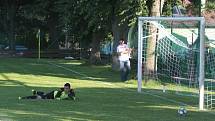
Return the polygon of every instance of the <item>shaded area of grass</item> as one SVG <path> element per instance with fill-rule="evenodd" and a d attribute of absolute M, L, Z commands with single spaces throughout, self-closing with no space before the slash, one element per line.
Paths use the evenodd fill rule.
<path fill-rule="evenodd" d="M 15 61 L 12 59 L 1 59 L 1 65 L 0 67 L 4 73 L 16 73 L 24 75 L 26 74 L 28 75 L 29 74 L 39 76 L 45 76 L 58 77 L 67 78 L 80 79 L 85 78 L 81 75 L 79 75 L 70 71 L 60 68 L 54 65 L 52 65 L 49 63 L 57 64 L 61 66 L 66 66 L 64 67 L 69 68 L 87 76 L 94 77 L 93 81 L 100 81 L 115 82 L 119 81 L 119 73 L 117 72 L 112 72 L 110 66 L 89 66 L 82 64 L 85 62 L 82 62 L 75 60 L 70 61 L 66 60 L 48 60 L 46 59 L 38 61 L 39 60 L 31 59 L 25 59 L 19 58 Z"/>
<path fill-rule="evenodd" d="M 160 121 L 179 121 L 183 120 L 198 121 L 212 121 L 213 115 L 209 114 L 205 112 L 199 112 L 188 108 L 189 114 L 187 117 L 181 117 L 177 115 L 178 104 L 172 103 L 165 100 L 161 100 L 156 97 L 144 94 L 138 94 L 135 92 L 127 92 L 119 88 L 77 88 L 76 90 L 78 94 L 79 100 L 77 101 L 68 101 L 46 100 L 39 100 L 35 101 L 31 100 L 17 100 L 17 95 L 28 95 L 32 92 L 30 90 L 22 87 L 1 87 L 0 91 L 9 90 L 8 92 L 1 96 L 1 97 L 5 96 L 5 98 L 1 98 L 1 104 L 0 108 L 1 117 L 0 119 L 8 119 L 21 121 L 38 120 L 44 120 L 44 119 L 52 121 L 67 120 L 102 120 L 106 121 L 113 120 L 122 121 L 129 120 Z M 42 90 L 51 90 L 54 88 L 46 88 L 30 87 Z"/>
<path fill-rule="evenodd" d="M 195 108 L 188 106 L 188 116 L 184 117 L 177 116 L 177 111 L 180 105 L 180 102 L 184 102 L 192 106 L 197 105 L 197 100 L 192 97 L 186 97 L 175 95 L 173 90 L 168 90 L 168 92 L 164 93 L 158 88 L 154 88 L 157 84 L 152 86 L 144 87 L 143 91 L 144 93 L 136 93 L 136 85 L 132 83 L 128 83 L 120 82 L 118 73 L 110 71 L 110 66 L 87 66 L 78 61 L 52 60 L 46 60 L 42 62 L 38 62 L 32 59 L 0 59 L 0 90 L 1 94 L 0 97 L 1 101 L 0 106 L 0 120 L 13 121 L 40 121 L 44 120 L 49 121 L 68 121 L 72 120 L 83 121 L 87 120 L 118 121 L 186 121 L 212 121 L 215 115 L 205 112 L 200 112 Z M 40 90 L 48 92 L 62 86 L 66 82 L 70 82 L 75 89 L 78 99 L 77 101 L 40 100 L 18 100 L 18 96 L 22 96 L 31 95 L 31 89 Z M 56 64 L 61 65 L 74 70 L 88 75 L 93 78 L 84 78 L 80 75 L 75 74 L 71 72 L 46 63 L 45 61 L 51 61 Z M 173 99 L 175 102 L 170 101 L 166 99 Z M 165 98 L 159 98 L 158 96 L 163 97 Z"/>

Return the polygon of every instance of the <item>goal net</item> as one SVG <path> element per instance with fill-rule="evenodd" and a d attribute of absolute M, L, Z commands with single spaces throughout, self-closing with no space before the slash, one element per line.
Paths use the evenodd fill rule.
<path fill-rule="evenodd" d="M 205 89 L 206 89 L 205 92 L 205 102 L 206 106 L 204 106 L 208 109 L 215 109 L 215 45 L 214 40 L 210 41 L 209 39 L 206 43 L 205 60 Z"/>
<path fill-rule="evenodd" d="M 190 87 L 198 88 L 200 93 L 199 94 L 199 108 L 203 110 L 204 104 L 204 63 L 205 59 L 204 54 L 204 36 L 205 22 L 204 18 L 200 17 L 139 17 L 138 26 L 138 92 L 141 92 L 142 82 L 143 79 L 146 84 L 148 79 L 157 79 L 162 82 L 169 83 L 167 82 L 174 83 L 179 86 L 182 85 L 186 85 Z M 180 92 L 179 88 L 177 91 Z"/>

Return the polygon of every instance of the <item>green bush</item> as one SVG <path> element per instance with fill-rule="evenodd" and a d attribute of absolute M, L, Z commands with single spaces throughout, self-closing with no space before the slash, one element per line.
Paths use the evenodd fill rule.
<path fill-rule="evenodd" d="M 215 1 L 211 2 L 213 1 L 208 1 L 206 4 L 206 9 L 209 10 L 215 10 Z"/>

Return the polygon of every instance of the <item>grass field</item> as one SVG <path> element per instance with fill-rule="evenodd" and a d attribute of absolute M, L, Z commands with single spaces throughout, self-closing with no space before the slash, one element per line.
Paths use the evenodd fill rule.
<path fill-rule="evenodd" d="M 143 87 L 142 93 L 136 93 L 136 84 L 132 81 L 127 83 L 119 81 L 119 72 L 112 72 L 110 66 L 89 66 L 80 61 L 72 60 L 44 60 L 38 61 L 35 59 L 9 58 L 0 58 L 0 121 L 69 121 L 73 120 L 78 121 L 94 120 L 98 121 L 214 121 L 215 115 L 215 111 L 198 111 L 198 97 L 186 97 L 175 95 L 174 91 L 175 87 L 169 84 L 169 89 L 166 93 L 162 93 L 161 86 L 157 83 L 153 82 Z M 75 101 L 44 100 L 18 100 L 18 96 L 22 96 L 31 95 L 31 89 L 46 91 L 50 91 L 62 86 L 66 82 L 71 83 L 76 92 L 76 94 L 79 99 Z M 187 104 L 188 115 L 184 117 L 177 114 L 177 111 L 182 102 L 183 103 Z"/>

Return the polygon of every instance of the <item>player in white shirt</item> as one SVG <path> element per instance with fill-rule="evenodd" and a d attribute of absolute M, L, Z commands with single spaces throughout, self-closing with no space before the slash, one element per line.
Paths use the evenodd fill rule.
<path fill-rule="evenodd" d="M 131 68 L 130 67 L 130 62 L 129 58 L 130 58 L 131 49 L 129 48 L 128 48 L 127 44 L 125 44 L 123 39 L 120 39 L 119 44 L 117 48 L 118 57 L 120 64 L 120 73 L 121 79 L 122 81 L 126 81 L 128 80 L 128 76 Z"/>

